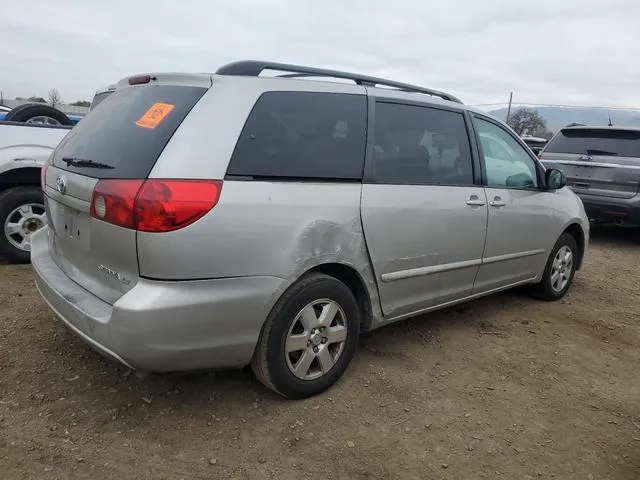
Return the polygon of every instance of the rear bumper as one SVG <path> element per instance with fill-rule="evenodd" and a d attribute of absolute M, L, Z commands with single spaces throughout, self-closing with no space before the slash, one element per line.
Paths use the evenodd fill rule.
<path fill-rule="evenodd" d="M 625 199 L 579 194 L 579 196 L 583 202 L 585 210 L 590 221 L 605 223 L 616 223 L 628 225 L 640 225 L 640 196 L 636 195 L 635 197 L 629 199 Z"/>
<path fill-rule="evenodd" d="M 43 298 L 67 327 L 92 347 L 104 355 L 131 368 L 153 372 L 183 371 L 205 369 L 241 368 L 249 363 L 264 321 L 281 292 L 286 288 L 285 280 L 274 277 L 247 277 L 198 281 L 166 282 L 140 279 L 134 288 L 112 305 L 103 301 L 74 282 L 58 267 L 50 256 L 47 237 L 48 232 L 46 227 L 32 236 L 31 256 L 37 287 Z"/>

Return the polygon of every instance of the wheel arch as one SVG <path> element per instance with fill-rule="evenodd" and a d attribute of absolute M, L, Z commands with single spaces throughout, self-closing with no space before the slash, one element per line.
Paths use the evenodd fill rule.
<path fill-rule="evenodd" d="M 0 193 L 17 186 L 40 186 L 40 180 L 41 166 L 24 166 L 26 167 L 14 168 L 0 173 Z"/>
<path fill-rule="evenodd" d="M 576 267 L 576 271 L 580 269 L 582 265 L 586 248 L 586 236 L 584 231 L 582 227 L 576 222 L 570 224 L 566 226 L 562 233 L 570 234 L 575 240 L 578 248 L 578 259 Z"/>
<path fill-rule="evenodd" d="M 361 313 L 361 332 L 370 330 L 373 323 L 373 305 L 371 293 L 360 273 L 353 267 L 349 265 L 341 263 L 323 263 L 315 266 L 304 273 L 319 272 L 333 277 L 344 283 L 351 291 L 354 295 Z"/>

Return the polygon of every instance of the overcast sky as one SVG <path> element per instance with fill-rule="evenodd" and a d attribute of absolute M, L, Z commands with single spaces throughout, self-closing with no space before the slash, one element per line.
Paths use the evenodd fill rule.
<path fill-rule="evenodd" d="M 95 90 L 130 74 L 151 71 L 213 71 L 222 64 L 239 59 L 265 59 L 348 70 L 387 77 L 449 91 L 469 104 L 507 102 L 509 91 L 514 89 L 514 101 L 523 102 L 640 107 L 640 1 L 636 0 L 370 0 L 114 0 L 13 0 L 3 2 L 0 18 L 0 87 L 6 98 L 35 95 L 46 97 L 49 88 L 58 88 L 64 101 L 90 100 Z"/>

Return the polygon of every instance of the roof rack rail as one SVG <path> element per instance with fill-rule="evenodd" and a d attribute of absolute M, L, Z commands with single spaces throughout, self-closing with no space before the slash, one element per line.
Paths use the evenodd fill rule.
<path fill-rule="evenodd" d="M 221 75 L 246 76 L 252 76 L 257 77 L 265 70 L 288 72 L 293 72 L 288 74 L 280 75 L 280 77 L 288 78 L 305 77 L 328 77 L 352 80 L 358 85 L 374 87 L 378 85 L 396 88 L 402 91 L 421 93 L 439 97 L 445 100 L 460 103 L 464 103 L 454 96 L 444 92 L 408 84 L 365 75 L 349 73 L 340 71 L 264 61 L 238 61 L 223 66 L 218 69 L 216 74 Z"/>

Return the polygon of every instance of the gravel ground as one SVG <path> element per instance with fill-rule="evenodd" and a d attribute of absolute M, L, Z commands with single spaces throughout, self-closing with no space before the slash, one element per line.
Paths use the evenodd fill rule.
<path fill-rule="evenodd" d="M 364 336 L 346 376 L 331 390 L 315 398 L 298 402 L 285 401 L 262 388 L 248 371 L 217 374 L 138 376 L 105 360 L 77 340 L 53 316 L 34 290 L 30 266 L 0 266 L 0 477 L 8 479 L 33 478 L 240 479 L 387 479 L 496 479 L 640 479 L 640 276 L 640 233 L 632 230 L 606 230 L 595 233 L 585 268 L 579 273 L 570 296 L 558 303 L 539 303 L 514 291 L 395 325 Z"/>

